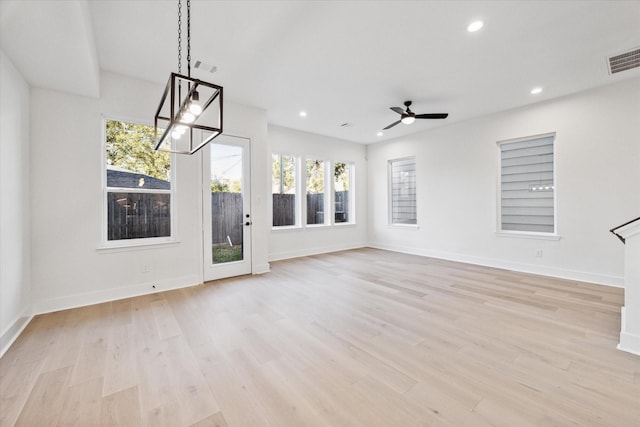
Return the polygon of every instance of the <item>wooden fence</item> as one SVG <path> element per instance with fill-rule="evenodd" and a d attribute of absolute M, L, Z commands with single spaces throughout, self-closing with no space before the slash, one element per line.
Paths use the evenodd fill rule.
<path fill-rule="evenodd" d="M 224 244 L 228 244 L 228 237 L 233 245 L 241 245 L 243 241 L 244 222 L 243 213 L 243 202 L 241 193 L 215 192 L 211 192 L 211 199 L 212 225 L 212 243 L 214 246 Z"/>
<path fill-rule="evenodd" d="M 288 226 L 295 225 L 295 194 L 273 194 L 273 226 Z M 325 211 L 324 202 L 324 193 L 318 194 L 307 194 L 306 198 L 307 202 L 307 224 L 323 224 Z M 335 223 L 349 222 L 349 203 L 347 191 L 335 192 Z"/>
<path fill-rule="evenodd" d="M 170 196 L 166 194 L 132 193 L 108 193 L 108 240 L 114 240 L 171 236 L 170 208 Z M 212 229 L 212 245 L 228 244 L 228 238 L 234 246 L 242 244 L 244 227 L 242 197 L 241 193 L 211 192 Z M 295 225 L 295 194 L 273 194 L 273 226 Z M 324 194 L 308 194 L 306 198 L 307 202 L 307 224 L 324 224 Z M 349 222 L 349 207 L 348 192 L 335 192 L 335 223 Z"/>
<path fill-rule="evenodd" d="M 170 209 L 170 194 L 135 193 L 121 192 L 109 192 L 107 201 L 108 207 L 108 240 L 118 240 L 170 236 L 171 232 Z"/>
<path fill-rule="evenodd" d="M 130 193 L 108 193 L 108 240 L 115 240 L 158 237 L 171 236 L 170 203 L 170 194 Z M 212 227 L 212 245 L 228 244 L 230 238 L 232 245 L 241 245 L 243 241 L 243 232 L 244 228 L 242 198 L 240 193 L 211 192 Z"/>
<path fill-rule="evenodd" d="M 295 194 L 273 194 L 273 220 L 272 222 L 273 226 L 288 226 L 295 225 Z"/>

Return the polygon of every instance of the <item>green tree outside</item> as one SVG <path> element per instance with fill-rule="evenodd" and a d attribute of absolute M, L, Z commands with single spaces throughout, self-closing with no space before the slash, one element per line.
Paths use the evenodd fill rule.
<path fill-rule="evenodd" d="M 154 144 L 155 136 L 153 127 L 142 125 L 109 120 L 106 124 L 106 158 L 107 164 L 133 172 L 143 174 L 166 181 L 170 180 L 171 157 L 169 152 L 154 151 Z"/>
<path fill-rule="evenodd" d="M 272 154 L 272 194 L 295 194 L 295 157 L 275 154 Z"/>
<path fill-rule="evenodd" d="M 307 178 L 306 183 L 306 189 L 308 194 L 319 194 L 324 193 L 324 166 L 325 162 L 320 160 L 314 160 L 306 159 L 306 174 Z"/>
<path fill-rule="evenodd" d="M 334 187 L 335 191 L 349 191 L 349 169 L 347 164 L 338 162 L 334 164 Z"/>
<path fill-rule="evenodd" d="M 242 189 L 241 182 L 238 180 L 231 181 L 225 178 L 217 177 L 219 176 L 214 176 L 211 180 L 211 191 L 214 192 L 242 193 Z"/>

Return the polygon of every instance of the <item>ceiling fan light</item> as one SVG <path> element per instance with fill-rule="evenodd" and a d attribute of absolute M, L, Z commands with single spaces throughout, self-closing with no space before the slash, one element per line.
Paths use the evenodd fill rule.
<path fill-rule="evenodd" d="M 481 29 L 484 25 L 483 21 L 478 20 L 473 22 L 468 25 L 467 30 L 469 32 L 475 32 Z"/>
<path fill-rule="evenodd" d="M 402 123 L 407 125 L 411 124 L 415 121 L 415 117 L 413 116 L 403 116 L 401 120 Z"/>

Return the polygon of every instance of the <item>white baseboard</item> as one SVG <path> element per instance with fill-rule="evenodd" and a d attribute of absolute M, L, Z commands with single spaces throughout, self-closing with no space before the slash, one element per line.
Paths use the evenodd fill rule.
<path fill-rule="evenodd" d="M 275 253 L 269 254 L 269 261 L 276 261 L 295 258 L 339 251 L 362 248 L 368 246 L 364 243 L 357 243 L 355 244 L 344 244 L 310 248 L 299 250 Z"/>
<path fill-rule="evenodd" d="M 0 358 L 2 357 L 20 335 L 34 317 L 31 313 L 31 307 L 27 307 L 11 326 L 0 335 Z"/>
<path fill-rule="evenodd" d="M 624 288 L 624 277 L 606 275 L 595 273 L 564 269 L 502 260 L 447 252 L 425 250 L 420 248 L 414 248 L 370 242 L 367 246 L 374 248 L 453 261 L 485 266 L 515 271 L 559 278 L 615 287 Z"/>
<path fill-rule="evenodd" d="M 640 356 L 640 335 L 632 334 L 621 330 L 620 337 L 620 341 L 618 345 L 617 344 L 617 349 Z"/>
<path fill-rule="evenodd" d="M 256 275 L 258 274 L 262 274 L 270 272 L 270 265 L 269 263 L 265 263 L 263 264 L 259 264 L 254 266 L 253 269 L 252 274 Z"/>
<path fill-rule="evenodd" d="M 199 285 L 202 283 L 200 279 L 197 275 L 193 275 L 149 282 L 131 286 L 119 287 L 49 299 L 45 299 L 38 301 L 34 304 L 34 314 L 40 314 L 91 305 L 138 296 Z"/>

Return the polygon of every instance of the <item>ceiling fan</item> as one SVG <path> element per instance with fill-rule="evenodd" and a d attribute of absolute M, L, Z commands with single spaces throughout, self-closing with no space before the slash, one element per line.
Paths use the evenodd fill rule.
<path fill-rule="evenodd" d="M 417 119 L 443 119 L 448 117 L 448 113 L 438 113 L 416 114 L 411 111 L 410 108 L 412 101 L 405 101 L 404 103 L 406 111 L 399 107 L 391 107 L 390 109 L 397 113 L 401 115 L 401 119 L 387 126 L 382 130 L 386 130 L 391 128 L 402 122 L 407 125 L 413 123 Z"/>

